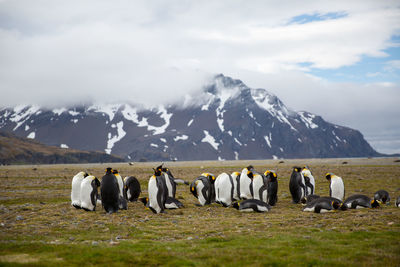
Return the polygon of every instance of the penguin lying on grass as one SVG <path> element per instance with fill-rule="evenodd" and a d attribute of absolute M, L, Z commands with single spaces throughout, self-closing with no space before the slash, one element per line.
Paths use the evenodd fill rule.
<path fill-rule="evenodd" d="M 270 211 L 271 207 L 266 203 L 262 201 L 255 199 L 250 199 L 239 202 L 241 203 L 237 202 L 233 203 L 232 207 L 242 212 L 266 212 Z"/>
<path fill-rule="evenodd" d="M 343 205 L 347 207 L 348 208 L 354 209 L 363 208 L 377 208 L 381 205 L 379 205 L 379 201 L 375 200 L 376 199 L 372 200 L 368 196 L 360 194 L 356 194 L 349 197 L 345 200 Z"/>
<path fill-rule="evenodd" d="M 183 208 L 184 206 L 180 201 L 174 198 L 168 197 L 167 197 L 164 208 L 165 207 L 167 209 L 176 209 Z M 149 207 L 148 205 L 149 201 L 148 197 L 144 197 L 139 199 L 144 205 L 145 207 Z"/>
<path fill-rule="evenodd" d="M 342 208 L 342 202 L 339 200 L 334 198 L 328 197 L 321 197 L 315 199 L 307 204 L 303 210 L 303 211 L 308 212 L 322 213 L 331 212 L 339 209 L 340 208 L 344 209 L 346 208 Z"/>
<path fill-rule="evenodd" d="M 312 194 L 307 196 L 306 196 L 301 199 L 300 201 L 302 205 L 305 205 L 318 198 L 320 198 L 320 195 Z"/>
<path fill-rule="evenodd" d="M 390 198 L 389 193 L 385 190 L 378 190 L 378 191 L 374 193 L 374 200 L 378 201 L 379 202 L 381 203 L 379 204 L 385 204 L 390 202 Z"/>

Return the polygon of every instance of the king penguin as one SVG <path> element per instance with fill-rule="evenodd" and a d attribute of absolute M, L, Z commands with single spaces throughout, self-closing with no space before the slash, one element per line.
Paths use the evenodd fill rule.
<path fill-rule="evenodd" d="M 262 201 L 255 199 L 249 199 L 241 202 L 240 203 L 238 202 L 233 203 L 233 208 L 237 209 L 241 212 L 254 212 L 252 211 L 259 212 L 268 212 L 271 208 L 268 204 Z"/>
<path fill-rule="evenodd" d="M 267 203 L 271 206 L 273 206 L 277 203 L 278 199 L 277 193 L 278 191 L 278 179 L 276 172 L 271 170 L 267 170 L 266 172 L 265 170 L 264 176 L 266 177 L 267 181 L 268 195 L 267 193 L 268 199 Z"/>
<path fill-rule="evenodd" d="M 342 204 L 340 200 L 322 197 L 315 199 L 306 205 L 303 211 L 307 212 L 324 213 L 332 211 L 337 210 L 342 206 Z"/>
<path fill-rule="evenodd" d="M 300 202 L 301 198 L 305 196 L 306 194 L 306 190 L 305 181 L 303 176 L 301 172 L 301 168 L 299 167 L 293 167 L 293 169 L 289 183 L 289 186 L 290 192 L 292 196 L 292 203 L 296 204 Z"/>
<path fill-rule="evenodd" d="M 349 197 L 345 200 L 343 205 L 344 205 L 348 208 L 354 209 L 363 208 L 375 208 L 379 207 L 379 202 L 376 200 L 375 199 L 371 200 L 368 196 L 360 194 L 356 194 Z"/>
<path fill-rule="evenodd" d="M 80 192 L 81 188 L 81 184 L 84 178 L 88 176 L 88 174 L 82 171 L 81 171 L 73 177 L 72 181 L 71 200 L 71 205 L 78 209 L 82 208 L 81 207 Z"/>
<path fill-rule="evenodd" d="M 119 200 L 120 198 L 119 187 L 117 179 L 113 173 L 112 172 L 112 168 L 107 168 L 106 171 L 105 175 L 102 177 L 101 182 L 101 194 L 102 204 L 104 208 L 107 213 L 111 214 L 118 211 L 119 207 Z"/>
<path fill-rule="evenodd" d="M 215 182 L 216 202 L 221 204 L 225 207 L 227 207 L 231 205 L 233 199 L 234 193 L 234 184 L 232 176 L 226 173 L 222 173 L 216 178 Z"/>
<path fill-rule="evenodd" d="M 114 174 L 117 180 L 119 188 L 119 209 L 127 210 L 127 202 L 123 192 L 124 188 L 124 182 L 122 178 L 117 169 L 113 169 L 112 173 Z"/>
<path fill-rule="evenodd" d="M 240 172 L 234 172 L 231 174 L 232 180 L 233 178 L 234 188 L 234 192 L 233 199 L 236 200 L 240 200 Z"/>
<path fill-rule="evenodd" d="M 258 173 L 254 171 L 252 173 L 252 177 L 253 175 L 251 186 L 252 184 L 253 199 L 257 199 L 267 203 L 268 199 L 268 182 L 266 178 L 263 174 Z"/>
<path fill-rule="evenodd" d="M 214 183 L 215 182 L 211 183 L 212 177 L 215 177 L 214 176 L 207 173 L 204 173 L 198 177 L 191 183 L 190 187 L 190 191 L 198 200 L 201 206 L 207 205 L 212 203 L 211 202 L 213 201 L 212 192 L 213 190 L 215 193 Z"/>
<path fill-rule="evenodd" d="M 315 180 L 310 170 L 306 165 L 305 167 L 303 167 L 302 171 L 301 171 L 305 180 L 306 192 L 305 196 L 310 195 L 315 193 Z"/>
<path fill-rule="evenodd" d="M 132 176 L 130 176 L 124 178 L 124 185 L 125 183 L 124 190 L 124 198 L 131 202 L 137 201 L 141 192 L 141 187 L 139 182 L 136 177 Z"/>
<path fill-rule="evenodd" d="M 251 165 L 249 165 L 249 166 L 243 169 L 240 176 L 240 198 L 243 199 L 251 199 L 253 198 L 252 185 L 253 174 L 252 171 L 254 171 L 254 167 Z"/>
<path fill-rule="evenodd" d="M 345 189 L 344 184 L 342 178 L 331 173 L 327 173 L 326 176 L 326 178 L 329 182 L 330 180 L 330 196 L 338 199 L 342 201 L 344 200 L 345 194 Z"/>
<path fill-rule="evenodd" d="M 381 203 L 379 204 L 385 204 L 390 202 L 390 198 L 389 193 L 385 190 L 378 190 L 378 191 L 374 193 L 374 199 L 378 201 L 379 202 Z"/>
<path fill-rule="evenodd" d="M 400 196 L 398 197 L 397 197 L 395 205 L 396 205 L 396 207 L 400 208 Z"/>
<path fill-rule="evenodd" d="M 89 175 L 83 179 L 80 190 L 81 208 L 87 211 L 95 211 L 97 202 L 98 194 L 98 189 L 100 186 L 100 182 L 95 176 Z"/>
<path fill-rule="evenodd" d="M 151 176 L 148 183 L 149 204 L 149 208 L 155 213 L 163 213 L 165 208 L 165 203 L 168 196 L 168 193 L 165 181 L 161 176 L 163 175 L 161 170 L 157 169 L 154 169 L 154 175 Z"/>

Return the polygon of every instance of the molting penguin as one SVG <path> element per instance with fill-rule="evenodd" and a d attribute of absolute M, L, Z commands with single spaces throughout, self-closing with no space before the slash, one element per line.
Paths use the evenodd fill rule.
<path fill-rule="evenodd" d="M 127 203 L 126 198 L 125 198 L 123 193 L 124 187 L 124 182 L 118 170 L 114 169 L 112 172 L 116 178 L 118 183 L 119 189 L 119 209 L 127 210 Z"/>
<path fill-rule="evenodd" d="M 215 188 L 216 196 L 216 202 L 221 204 L 225 207 L 227 207 L 231 205 L 233 199 L 234 193 L 234 182 L 232 176 L 226 173 L 221 173 L 216 179 L 214 184 Z"/>
<path fill-rule="evenodd" d="M 260 200 L 266 203 L 267 203 L 268 199 L 268 182 L 266 178 L 263 174 L 259 174 L 259 173 L 253 171 L 252 174 L 252 184 L 251 182 L 252 188 L 253 198 L 256 199 Z M 250 173 L 248 176 L 250 177 Z"/>
<path fill-rule="evenodd" d="M 250 199 L 240 202 L 242 203 L 234 202 L 232 206 L 237 209 L 241 212 L 254 212 L 252 211 L 259 212 L 268 212 L 271 208 L 268 204 L 262 201 L 255 199 Z"/>
<path fill-rule="evenodd" d="M 254 170 L 253 166 L 249 165 L 249 166 L 243 169 L 240 176 L 240 198 L 243 199 L 251 199 L 253 198 L 253 194 L 252 189 L 253 191 L 252 185 L 252 181 L 253 175 L 252 171 Z"/>
<path fill-rule="evenodd" d="M 277 191 L 278 193 L 278 183 L 277 176 L 276 172 L 269 170 L 267 170 L 264 174 L 267 180 L 268 199 L 267 203 L 271 206 L 274 206 L 278 200 Z"/>
<path fill-rule="evenodd" d="M 112 168 L 107 168 L 106 170 L 106 174 L 102 177 L 101 182 L 101 194 L 102 204 L 106 212 L 110 214 L 118 211 L 119 207 L 119 200 L 120 198 L 119 187 L 117 179 L 113 173 L 112 172 Z"/>
<path fill-rule="evenodd" d="M 98 194 L 98 189 L 100 186 L 100 182 L 95 176 L 91 176 L 91 175 L 84 178 L 81 184 L 80 193 L 81 204 L 81 208 L 87 211 L 95 211 L 97 202 Z"/>
<path fill-rule="evenodd" d="M 124 185 L 125 183 L 124 190 L 124 197 L 131 202 L 137 201 L 139 196 L 141 192 L 141 187 L 139 182 L 136 177 L 132 176 L 130 176 L 124 178 Z"/>
<path fill-rule="evenodd" d="M 307 204 L 303 210 L 303 211 L 308 212 L 323 213 L 336 210 L 340 208 L 342 205 L 341 201 L 334 199 L 322 197 L 321 197 L 314 200 Z"/>
<path fill-rule="evenodd" d="M 80 192 L 81 188 L 81 184 L 84 178 L 88 176 L 88 174 L 82 171 L 81 171 L 73 177 L 72 181 L 71 200 L 71 205 L 78 209 L 82 208 L 81 207 Z"/>
<path fill-rule="evenodd" d="M 292 196 L 292 203 L 296 204 L 300 202 L 301 198 L 305 196 L 306 194 L 306 190 L 305 181 L 303 176 L 301 172 L 301 168 L 299 167 L 293 167 L 293 169 L 289 183 L 289 186 L 290 192 Z"/>
<path fill-rule="evenodd" d="M 161 171 L 159 169 L 155 169 L 154 171 L 154 175 L 150 177 L 148 185 L 149 203 L 149 208 L 155 213 L 164 213 L 165 203 L 168 196 L 168 192 L 166 186 L 165 181 L 161 176 L 163 175 Z"/>
<path fill-rule="evenodd" d="M 342 202 L 344 199 L 345 195 L 345 191 L 344 184 L 342 178 L 331 173 L 327 173 L 326 175 L 326 179 L 330 181 L 330 196 L 341 200 Z"/>
<path fill-rule="evenodd" d="M 398 197 L 397 197 L 395 205 L 396 205 L 396 207 L 400 208 L 400 196 Z"/>
<path fill-rule="evenodd" d="M 380 190 L 374 193 L 374 199 L 378 201 L 381 204 L 385 204 L 390 202 L 390 198 L 389 193 L 385 190 Z"/>
<path fill-rule="evenodd" d="M 305 196 L 306 195 L 314 194 L 315 192 L 315 180 L 312 174 L 311 173 L 310 169 L 306 166 L 304 167 L 303 167 L 302 171 L 301 171 L 305 180 L 306 192 Z"/>
<path fill-rule="evenodd" d="M 233 199 L 236 200 L 240 200 L 240 172 L 233 172 L 231 175 L 231 176 L 233 180 L 234 188 L 234 192 Z"/>
<path fill-rule="evenodd" d="M 300 201 L 303 205 L 305 205 L 318 198 L 320 198 L 320 196 L 315 194 L 311 194 L 311 195 L 304 196 Z"/>
<path fill-rule="evenodd" d="M 349 197 L 344 201 L 343 205 L 347 207 L 348 208 L 354 209 L 363 208 L 375 208 L 379 207 L 379 202 L 376 200 L 371 200 L 368 196 L 360 194 L 356 194 Z"/>
<path fill-rule="evenodd" d="M 191 183 L 190 187 L 190 191 L 198 200 L 201 206 L 211 204 L 212 200 L 212 193 L 214 186 L 215 185 L 211 183 L 209 176 L 209 174 L 205 173 L 198 177 Z"/>

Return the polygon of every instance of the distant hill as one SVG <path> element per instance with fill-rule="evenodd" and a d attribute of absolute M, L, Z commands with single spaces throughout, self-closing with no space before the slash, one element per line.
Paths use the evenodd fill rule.
<path fill-rule="evenodd" d="M 0 129 L 23 137 L 27 137 L 48 145 L 91 151 L 101 151 L 122 157 L 129 161 L 200 160 L 211 160 L 305 158 L 372 157 L 384 156 L 373 149 L 359 131 L 328 122 L 318 115 L 305 111 L 295 111 L 285 106 L 279 98 L 266 90 L 250 88 L 241 81 L 222 75 L 217 76 L 200 90 L 184 97 L 171 105 L 166 104 L 150 108 L 144 108 L 137 104 L 120 103 L 116 104 L 90 104 L 71 107 L 60 107 L 53 109 L 31 105 L 24 105 L 0 109 Z"/>
<path fill-rule="evenodd" d="M 85 163 L 108 162 L 120 162 L 124 159 L 101 152 L 96 152 L 82 151 L 71 149 L 44 145 L 32 139 L 22 138 L 10 133 L 0 131 L 0 164 L 45 164 L 68 163 Z"/>

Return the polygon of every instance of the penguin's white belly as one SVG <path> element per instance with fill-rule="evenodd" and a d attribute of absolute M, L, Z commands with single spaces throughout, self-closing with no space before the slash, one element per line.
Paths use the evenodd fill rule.
<path fill-rule="evenodd" d="M 331 189 L 332 197 L 334 197 L 338 199 L 343 200 L 344 196 L 344 185 L 341 179 L 333 178 L 332 177 L 331 184 Z"/>
<path fill-rule="evenodd" d="M 163 173 L 165 174 L 164 175 L 165 179 L 168 192 L 168 195 L 169 197 L 173 197 L 173 190 L 171 182 L 169 178 L 168 174 Z"/>
<path fill-rule="evenodd" d="M 251 179 L 246 176 L 240 178 L 240 198 L 245 199 L 252 199 L 252 196 L 250 190 Z"/>
<path fill-rule="evenodd" d="M 123 188 L 124 184 L 121 176 L 119 175 L 115 177 L 117 177 L 117 178 L 119 189 L 119 194 L 122 198 L 123 196 Z"/>
<path fill-rule="evenodd" d="M 219 176 L 218 176 L 215 182 L 215 189 L 217 197 L 217 199 L 216 200 L 227 205 L 230 205 L 232 201 L 231 191 L 232 189 L 232 184 L 231 184 L 229 176 L 227 174 L 223 174 Z"/>
<path fill-rule="evenodd" d="M 177 203 L 172 202 L 167 204 L 165 204 L 165 208 L 170 209 L 178 209 L 179 207 L 175 204 Z"/>
<path fill-rule="evenodd" d="M 263 185 L 263 181 L 261 177 L 259 176 L 257 176 L 257 177 L 253 179 L 253 198 L 258 200 L 262 200 L 260 195 L 259 194 L 259 190 Z"/>
<path fill-rule="evenodd" d="M 240 209 L 240 212 L 251 212 L 255 211 L 251 208 L 248 208 L 244 209 Z"/>
<path fill-rule="evenodd" d="M 91 194 L 93 190 L 92 186 L 91 185 L 92 180 L 90 179 L 84 179 L 81 184 L 80 193 L 81 207 L 90 210 L 94 210 L 95 206 L 93 204 L 91 200 Z"/>
<path fill-rule="evenodd" d="M 263 206 L 261 206 L 257 205 L 258 212 L 259 211 L 263 211 L 261 212 L 268 211 L 267 207 Z"/>
<path fill-rule="evenodd" d="M 71 205 L 77 206 L 81 206 L 81 202 L 80 195 L 81 185 L 83 178 L 75 177 L 74 176 L 72 183 L 71 200 Z"/>
<path fill-rule="evenodd" d="M 314 212 L 315 208 L 316 207 L 306 207 L 308 208 L 304 208 L 303 211 L 308 212 Z"/>
<path fill-rule="evenodd" d="M 158 214 L 161 210 L 161 207 L 160 207 L 157 199 L 158 189 L 156 181 L 156 179 L 152 178 L 149 181 L 148 187 L 149 199 L 149 207 L 153 208 Z"/>
<path fill-rule="evenodd" d="M 204 185 L 202 181 L 198 181 L 200 182 L 196 185 L 196 188 L 198 196 L 199 203 L 203 206 L 205 205 L 206 201 L 207 201 L 205 197 L 207 196 L 203 196 L 202 191 L 202 190 L 204 187 Z"/>

